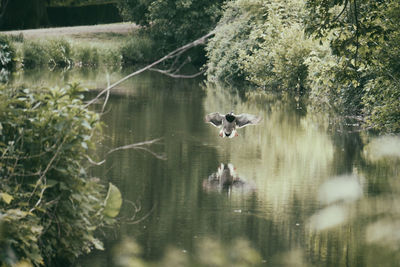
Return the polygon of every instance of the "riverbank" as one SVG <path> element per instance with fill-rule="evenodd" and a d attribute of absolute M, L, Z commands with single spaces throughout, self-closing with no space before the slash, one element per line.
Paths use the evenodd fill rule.
<path fill-rule="evenodd" d="M 132 23 L 116 23 L 114 24 L 108 24 L 89 26 L 82 26 L 25 30 L 0 32 L 1 38 L 15 53 L 14 59 L 17 69 L 32 69 L 38 67 L 60 68 L 67 69 L 74 67 L 89 66 L 98 66 L 103 65 L 120 67 L 124 65 L 129 65 L 139 63 L 146 63 L 156 58 L 154 51 L 154 42 L 140 31 L 140 27 Z"/>
<path fill-rule="evenodd" d="M 122 23 L 104 24 L 97 25 L 83 26 L 64 27 L 48 28 L 36 29 L 22 30 L 4 31 L 0 31 L 0 34 L 11 35 L 23 35 L 27 39 L 33 39 L 55 37 L 61 37 L 59 36 L 69 37 L 75 39 L 84 39 L 92 37 L 96 37 L 100 39 L 106 34 L 125 35 L 129 34 L 137 30 L 139 26 L 133 23 L 127 22 Z M 106 40 L 110 40 L 105 38 L 104 38 Z"/>

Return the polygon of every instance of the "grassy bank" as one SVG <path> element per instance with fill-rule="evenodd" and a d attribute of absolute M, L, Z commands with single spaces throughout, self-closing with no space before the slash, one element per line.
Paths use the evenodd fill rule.
<path fill-rule="evenodd" d="M 154 42 L 149 38 L 137 27 L 132 24 L 122 24 L 100 25 L 92 26 L 45 29 L 9 32 L 5 33 L 2 39 L 15 51 L 13 59 L 15 61 L 17 69 L 32 69 L 37 67 L 62 68 L 69 68 L 86 66 L 102 66 L 119 67 L 139 63 L 146 63 L 155 59 L 157 56 Z"/>

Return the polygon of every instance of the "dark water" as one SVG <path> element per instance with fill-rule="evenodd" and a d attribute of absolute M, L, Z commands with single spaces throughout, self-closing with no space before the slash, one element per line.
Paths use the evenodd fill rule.
<path fill-rule="evenodd" d="M 122 150 L 107 156 L 105 165 L 92 169 L 95 175 L 118 186 L 124 199 L 119 226 L 105 232 L 106 251 L 94 252 L 78 261 L 77 266 L 160 266 L 192 266 L 199 263 L 205 266 L 247 266 L 252 264 L 266 266 L 400 266 L 400 138 L 395 136 L 375 137 L 348 126 L 333 126 L 322 116 L 308 114 L 295 103 L 283 103 L 267 96 L 252 94 L 244 98 L 226 89 L 202 86 L 200 80 L 175 80 L 153 73 L 145 73 L 126 82 L 111 95 L 103 120 L 105 126 L 98 154 L 100 158 L 108 149 L 161 137 L 160 142 L 146 147 L 158 155 L 165 155 L 167 159 L 163 161 L 145 150 Z M 205 114 L 217 111 L 228 112 L 259 114 L 264 118 L 259 125 L 240 129 L 238 137 L 231 139 L 218 137 L 218 129 L 203 121 Z M 236 182 L 231 186 L 221 186 L 218 182 L 218 168 L 222 166 L 230 166 L 226 170 Z M 87 78 L 90 87 L 103 87 L 108 76 L 104 73 Z M 109 74 L 112 83 L 120 74 Z"/>

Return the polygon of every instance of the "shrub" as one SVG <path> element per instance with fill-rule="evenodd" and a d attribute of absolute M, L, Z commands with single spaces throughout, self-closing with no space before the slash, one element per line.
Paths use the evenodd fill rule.
<path fill-rule="evenodd" d="M 123 59 L 121 54 L 121 50 L 118 48 L 99 48 L 99 55 L 100 55 L 99 59 L 100 64 L 108 66 L 112 66 L 119 67 L 122 65 L 122 61 Z"/>
<path fill-rule="evenodd" d="M 97 48 L 92 46 L 81 46 L 77 45 L 73 47 L 74 53 L 74 60 L 75 64 L 77 64 L 81 66 L 94 66 L 99 64 L 99 53 Z"/>
<path fill-rule="evenodd" d="M 305 80 L 307 76 L 307 67 L 304 61 L 317 43 L 306 38 L 302 29 L 301 20 L 304 15 L 302 1 L 293 0 L 288 2 L 277 0 L 268 2 L 257 0 L 250 1 L 242 0 L 227 2 L 223 16 L 216 29 L 216 35 L 209 43 L 207 47 L 209 60 L 207 73 L 209 80 L 214 81 L 234 82 L 246 80 L 255 85 L 268 90 L 281 91 L 295 91 L 303 93 L 308 89 Z"/>
<path fill-rule="evenodd" d="M 49 40 L 47 46 L 47 52 L 49 56 L 49 61 L 51 66 L 55 67 L 68 68 L 72 66 L 73 62 L 71 56 L 71 45 L 67 40 L 63 39 L 52 39 L 54 40 Z"/>
<path fill-rule="evenodd" d="M 152 39 L 145 35 L 139 35 L 129 41 L 123 46 L 121 48 L 121 52 L 122 60 L 123 64 L 127 65 L 139 63 L 150 62 L 157 58 L 158 52 L 157 54 L 155 43 Z"/>
<path fill-rule="evenodd" d="M 95 248 L 102 249 L 102 243 L 94 237 L 95 230 L 104 225 L 113 223 L 118 209 L 118 190 L 110 184 L 107 198 L 105 186 L 87 174 L 85 165 L 88 149 L 94 147 L 93 137 L 100 126 L 99 115 L 85 108 L 83 103 L 82 89 L 75 85 L 70 85 L 65 88 L 42 89 L 35 91 L 19 88 L 1 88 L 0 93 L 0 172 L 2 190 L 0 196 L 0 264 L 13 265 L 22 260 L 27 261 L 35 265 L 67 265 L 80 255 Z"/>
<path fill-rule="evenodd" d="M 357 80 L 358 72 L 350 66 L 347 58 L 333 55 L 328 43 L 318 49 L 314 49 L 306 61 L 309 73 L 307 78 L 307 82 L 311 89 L 310 92 L 310 97 L 312 108 L 319 110 L 330 111 L 340 115 L 356 114 L 360 112 L 361 86 Z"/>
<path fill-rule="evenodd" d="M 22 46 L 23 54 L 23 64 L 24 68 L 30 69 L 33 68 L 47 65 L 49 62 L 50 58 L 47 52 L 47 48 L 43 42 L 29 41 L 23 43 L 23 48 Z"/>
<path fill-rule="evenodd" d="M 15 66 L 15 58 L 16 52 L 14 47 L 8 37 L 4 35 L 0 35 L 0 69 L 12 70 Z"/>
<path fill-rule="evenodd" d="M 387 132 L 400 132 L 400 85 L 391 79 L 383 75 L 375 79 L 370 80 L 365 87 L 365 92 L 363 99 L 364 108 L 363 110 L 366 115 L 367 126 L 372 127 L 377 130 Z"/>
<path fill-rule="evenodd" d="M 222 0 L 200 0 L 194 1 L 156 0 L 125 0 L 123 1 L 118 1 L 118 5 L 124 18 L 133 21 L 139 25 L 146 26 L 153 39 L 157 41 L 157 45 L 161 49 L 163 54 L 194 40 L 204 35 L 213 29 L 220 18 L 221 10 Z"/>

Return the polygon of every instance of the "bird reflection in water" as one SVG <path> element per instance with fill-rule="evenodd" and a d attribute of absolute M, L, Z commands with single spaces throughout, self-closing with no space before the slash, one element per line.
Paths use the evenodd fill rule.
<path fill-rule="evenodd" d="M 227 164 L 221 163 L 218 167 L 217 172 L 211 174 L 208 178 L 203 181 L 203 189 L 207 192 L 215 191 L 220 192 L 225 191 L 229 193 L 233 190 L 238 189 L 244 192 L 255 192 L 255 186 L 249 183 L 243 179 L 238 176 L 236 169 L 231 163 Z"/>

